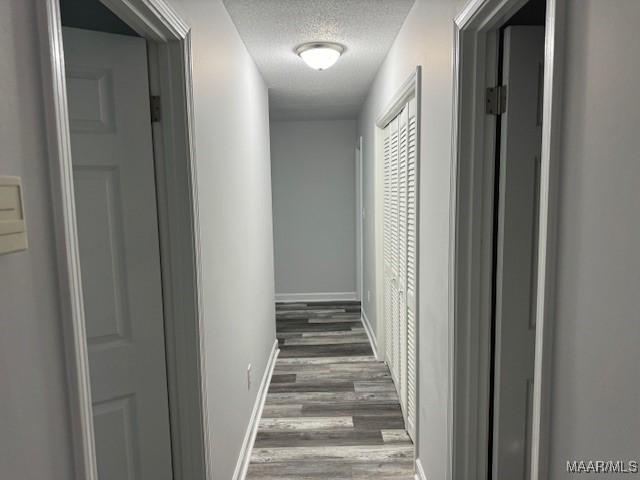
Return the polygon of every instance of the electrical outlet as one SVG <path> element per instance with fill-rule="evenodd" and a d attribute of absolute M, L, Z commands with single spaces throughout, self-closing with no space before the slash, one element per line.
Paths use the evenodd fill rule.
<path fill-rule="evenodd" d="M 367 302 L 370 302 L 370 290 L 367 290 Z"/>
<path fill-rule="evenodd" d="M 252 367 L 250 363 L 247 368 L 247 386 L 248 390 L 250 390 L 252 381 L 251 377 L 252 371 Z"/>

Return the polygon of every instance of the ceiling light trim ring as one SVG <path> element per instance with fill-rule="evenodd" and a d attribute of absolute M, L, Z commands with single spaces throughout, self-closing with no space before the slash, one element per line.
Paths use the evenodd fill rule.
<path fill-rule="evenodd" d="M 340 43 L 332 42 L 317 41 L 311 42 L 304 43 L 295 48 L 295 52 L 298 56 L 305 51 L 316 48 L 328 48 L 332 49 L 336 51 L 341 55 L 346 51 L 346 47 Z"/>

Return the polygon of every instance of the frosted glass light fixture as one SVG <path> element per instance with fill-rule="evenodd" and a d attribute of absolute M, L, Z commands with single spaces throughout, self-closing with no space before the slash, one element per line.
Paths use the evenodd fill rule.
<path fill-rule="evenodd" d="M 341 45 L 336 43 L 322 42 L 314 42 L 301 45 L 295 51 L 309 67 L 318 70 L 324 70 L 329 68 L 334 65 L 344 51 L 344 47 Z"/>

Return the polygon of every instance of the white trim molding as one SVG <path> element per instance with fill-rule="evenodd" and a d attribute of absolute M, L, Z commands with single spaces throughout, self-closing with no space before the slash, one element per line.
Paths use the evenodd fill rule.
<path fill-rule="evenodd" d="M 166 303 L 165 315 L 169 325 L 173 317 L 180 318 L 179 332 L 168 328 L 167 343 L 168 379 L 171 401 L 172 453 L 176 480 L 213 478 L 206 379 L 206 354 L 204 346 L 198 199 L 195 153 L 190 30 L 165 0 L 103 0 L 104 4 L 148 40 L 156 43 L 163 67 L 160 72 L 161 91 L 168 94 L 166 123 L 171 125 L 164 144 L 167 148 L 162 159 L 167 165 L 161 165 L 169 175 L 179 170 L 169 188 L 158 185 L 159 200 L 158 210 L 167 209 L 166 219 L 171 222 L 178 215 L 184 236 L 163 237 L 161 230 L 161 243 L 170 240 L 171 247 L 163 250 L 163 299 Z M 69 123 L 67 107 L 66 81 L 61 19 L 58 0 L 37 1 L 39 35 L 41 43 L 44 99 L 49 150 L 51 189 L 58 263 L 60 308 L 62 314 L 74 462 L 74 479 L 79 480 L 98 480 L 93 423 L 90 378 L 78 244 Z M 171 377 L 172 367 L 177 374 Z"/>
<path fill-rule="evenodd" d="M 361 321 L 363 324 L 364 328 L 369 340 L 374 355 L 377 360 L 381 360 L 378 354 L 377 343 L 374 330 L 371 325 L 369 320 L 365 312 L 361 307 Z"/>
<path fill-rule="evenodd" d="M 276 293 L 275 297 L 275 301 L 280 303 L 283 302 L 319 302 L 342 301 L 354 301 L 358 300 L 357 292 L 315 292 L 313 293 Z"/>
<path fill-rule="evenodd" d="M 71 155 L 70 130 L 68 117 L 65 67 L 59 4 L 58 0 L 38 1 L 38 25 L 42 47 L 42 70 L 49 155 L 50 178 L 56 242 L 60 307 L 63 320 L 63 332 L 69 395 L 69 410 L 71 419 L 75 480 L 97 480 L 97 467 L 94 436 L 91 393 L 79 252 Z"/>
<path fill-rule="evenodd" d="M 381 113 L 376 119 L 376 127 L 383 128 L 399 114 L 402 109 L 410 99 L 418 94 L 420 88 L 421 78 L 421 66 L 417 66 L 415 69 L 393 96 Z"/>
<path fill-rule="evenodd" d="M 532 429 L 531 476 L 533 480 L 549 479 L 550 457 L 551 398 L 552 364 L 555 325 L 557 245 L 558 220 L 557 215 L 559 202 L 558 197 L 561 155 L 560 147 L 561 135 L 565 40 L 564 33 L 566 13 L 566 0 L 547 0 L 545 47 L 543 113 L 540 194 L 538 271 L 536 335 Z"/>
<path fill-rule="evenodd" d="M 416 459 L 415 464 L 415 480 L 427 480 L 427 478 L 421 463 L 420 459 Z"/>
<path fill-rule="evenodd" d="M 274 342 L 271 352 L 256 398 L 248 426 L 244 438 L 232 480 L 244 480 L 246 476 L 252 451 L 269 387 L 279 352 L 280 352 L 277 338 Z"/>
<path fill-rule="evenodd" d="M 450 451 L 447 479 L 470 478 L 485 480 L 488 472 L 489 430 L 488 414 L 491 402 L 491 318 L 493 207 L 496 120 L 484 113 L 485 88 L 497 85 L 498 30 L 527 0 L 471 0 L 455 20 L 453 63 L 454 74 L 453 123 L 451 178 L 450 256 L 449 339 L 450 365 L 449 378 L 448 447 Z M 561 84 L 562 26 L 564 22 L 564 0 L 547 0 L 544 71 L 543 126 L 540 195 L 538 278 L 536 332 L 536 356 L 533 407 L 531 480 L 547 479 L 549 411 L 548 402 L 553 322 L 553 292 L 557 185 Z"/>

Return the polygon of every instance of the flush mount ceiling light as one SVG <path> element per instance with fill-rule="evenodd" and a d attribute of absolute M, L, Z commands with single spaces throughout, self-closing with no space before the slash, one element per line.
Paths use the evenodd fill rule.
<path fill-rule="evenodd" d="M 314 42 L 310 43 L 304 44 L 296 48 L 296 52 L 309 67 L 318 70 L 324 70 L 333 66 L 344 51 L 344 46 L 336 43 L 324 42 Z"/>

